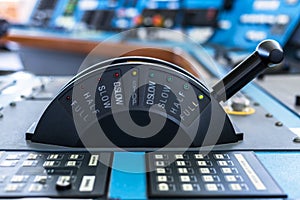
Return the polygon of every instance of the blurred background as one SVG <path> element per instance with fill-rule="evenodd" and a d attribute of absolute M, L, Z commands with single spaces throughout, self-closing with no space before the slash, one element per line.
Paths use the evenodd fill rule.
<path fill-rule="evenodd" d="M 5 74 L 18 71 L 25 71 L 34 75 L 47 76 L 72 76 L 77 73 L 82 63 L 92 50 L 101 42 L 103 46 L 99 52 L 90 61 L 85 63 L 86 67 L 102 60 L 119 56 L 120 52 L 130 51 L 134 48 L 154 47 L 167 49 L 175 54 L 180 54 L 195 65 L 196 71 L 201 71 L 202 75 L 211 79 L 221 77 L 235 66 L 253 51 L 259 42 L 265 39 L 275 39 L 283 46 L 285 53 L 285 59 L 279 67 L 270 69 L 259 78 L 269 81 L 258 81 L 258 84 L 294 111 L 299 114 L 300 92 L 296 83 L 299 78 L 300 67 L 298 63 L 300 58 L 300 2 L 296 0 L 0 0 L 0 48 L 0 73 Z M 164 55 L 157 51 L 152 51 L 151 56 L 164 59 L 179 65 L 185 65 L 173 55 Z M 212 59 L 218 69 L 218 71 L 206 62 L 199 44 L 203 47 Z M 177 34 L 172 34 L 169 29 L 188 37 Z M 132 31 L 135 27 L 140 29 Z"/>
<path fill-rule="evenodd" d="M 290 60 L 281 69 L 281 73 L 292 72 L 299 72 L 299 68 L 296 63 L 300 56 L 298 49 L 300 45 L 300 38 L 297 29 L 300 17 L 300 4 L 298 0 L 0 0 L 0 18 L 5 19 L 9 24 L 9 33 L 2 43 L 3 49 L 16 50 L 20 52 L 22 67 L 27 68 L 38 74 L 72 74 L 76 72 L 77 63 L 82 61 L 83 57 L 92 49 L 95 44 L 108 38 L 119 32 L 139 27 L 160 27 L 175 30 L 185 34 L 194 40 L 196 44 L 201 44 L 210 51 L 212 56 L 226 66 L 232 66 L 243 57 L 243 53 L 253 50 L 259 42 L 265 39 L 274 39 L 280 42 L 288 51 Z M 172 36 L 154 32 L 150 34 L 153 40 L 172 40 Z M 127 35 L 123 40 L 130 38 L 141 38 L 145 33 L 134 35 Z M 8 27 L 2 21 L 2 35 Z M 7 68 L 7 63 L 2 63 L 1 68 Z M 56 59 L 48 59 L 50 55 L 54 55 Z M 76 60 L 70 63 L 70 57 Z M 19 69 L 12 67 L 13 63 L 9 63 L 12 69 Z M 55 39 L 60 40 L 56 45 Z M 41 61 L 45 67 L 41 68 Z M 48 62 L 43 62 L 46 57 Z M 75 57 L 73 53 L 78 53 Z"/>

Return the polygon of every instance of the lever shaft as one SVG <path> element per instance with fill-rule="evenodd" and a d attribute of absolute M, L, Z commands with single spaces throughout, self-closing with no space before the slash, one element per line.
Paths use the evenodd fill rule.
<path fill-rule="evenodd" d="M 282 61 L 284 57 L 283 51 L 279 43 L 273 40 L 265 40 L 259 44 L 254 52 L 237 66 L 232 70 L 222 79 L 215 84 L 212 88 L 213 89 L 212 94 L 214 98 L 218 101 L 226 101 L 247 84 L 266 69 L 274 66 Z"/>

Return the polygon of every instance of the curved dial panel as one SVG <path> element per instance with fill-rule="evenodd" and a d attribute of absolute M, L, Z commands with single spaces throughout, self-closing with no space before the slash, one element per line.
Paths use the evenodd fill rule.
<path fill-rule="evenodd" d="M 73 146 L 104 147 L 151 147 L 155 148 L 168 147 L 185 147 L 207 145 L 213 145 L 219 143 L 235 142 L 241 139 L 241 135 L 236 134 L 227 116 L 217 101 L 211 98 L 210 94 L 206 87 L 189 73 L 177 66 L 160 60 L 143 57 L 122 57 L 94 65 L 76 76 L 62 89 L 60 93 L 51 103 L 41 118 L 31 139 L 36 142 Z"/>

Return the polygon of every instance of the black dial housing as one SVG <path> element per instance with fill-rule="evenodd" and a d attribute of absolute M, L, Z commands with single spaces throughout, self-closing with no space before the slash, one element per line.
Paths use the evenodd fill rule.
<path fill-rule="evenodd" d="M 212 93 L 195 77 L 180 67 L 162 60 L 146 57 L 122 57 L 102 62 L 92 66 L 81 72 L 67 83 L 49 105 L 39 120 L 33 134 L 27 133 L 27 138 L 34 142 L 75 147 L 132 148 L 187 148 L 236 142 L 243 139 L 243 134 L 236 132 L 229 118 L 220 105 L 218 101 L 225 101 L 255 77 L 269 66 L 279 63 L 283 58 L 282 48 L 274 41 L 268 40 L 261 43 L 251 55 L 214 86 Z"/>
<path fill-rule="evenodd" d="M 167 62 L 149 58 L 135 57 L 120 58 L 96 65 L 84 71 L 71 80 L 61 91 L 59 95 L 53 100 L 42 116 L 31 138 L 32 142 L 38 142 L 76 147 L 88 146 L 93 147 L 119 147 L 123 148 L 140 147 L 147 147 L 160 148 L 165 146 L 172 147 L 179 147 L 209 145 L 220 143 L 235 142 L 241 139 L 241 135 L 237 135 L 224 111 L 216 101 L 211 101 L 210 93 L 204 85 L 190 74 L 182 69 Z M 211 138 L 207 137 L 205 144 L 203 144 L 208 132 L 217 129 L 212 127 L 218 127 L 218 132 Z M 218 120 L 212 119 L 212 110 L 217 111 Z"/>

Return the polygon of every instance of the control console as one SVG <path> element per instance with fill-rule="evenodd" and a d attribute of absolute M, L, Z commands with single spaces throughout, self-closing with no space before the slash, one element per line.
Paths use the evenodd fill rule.
<path fill-rule="evenodd" d="M 15 143 L 9 150 L 2 150 L 0 154 L 0 198 L 42 197 L 61 198 L 133 199 L 135 197 L 142 199 L 161 199 L 166 198 L 177 199 L 198 198 L 286 198 L 286 188 L 282 189 L 265 169 L 252 150 L 257 149 L 278 149 L 280 135 L 285 142 L 289 133 L 283 125 L 275 127 L 275 118 L 270 117 L 266 118 L 262 107 L 247 103 L 255 108 L 257 113 L 244 117 L 227 115 L 219 103 L 225 102 L 264 69 L 281 62 L 284 53 L 277 42 L 268 40 L 261 43 L 251 55 L 209 90 L 202 82 L 181 67 L 165 61 L 147 57 L 127 56 L 102 62 L 88 68 L 69 80 L 58 78 L 47 78 L 39 79 L 40 87 L 34 85 L 34 89 L 24 96 L 22 101 L 12 103 L 0 111 L 4 114 L 0 122 L 5 131 L 17 137 L 15 141 L 3 139 L 3 148 Z M 271 137 L 278 137 L 271 147 L 264 146 L 264 139 L 269 137 L 268 133 L 261 134 L 262 130 L 254 131 L 241 126 L 246 138 L 235 127 L 232 120 L 241 122 L 249 126 L 249 118 L 258 123 L 263 120 L 264 126 L 270 128 Z M 26 134 L 27 141 L 24 140 L 24 132 L 17 128 L 13 120 L 16 115 L 22 122 L 22 130 L 31 122 L 35 121 Z M 243 110 L 244 106 L 231 99 L 234 110 Z M 67 82 L 53 99 L 51 97 L 63 83 Z M 211 144 L 216 145 L 212 151 L 206 146 Z M 44 112 L 39 119 L 36 114 L 43 110 Z M 152 151 L 159 148 L 166 148 L 161 151 Z M 126 150 L 141 151 L 143 152 L 126 152 Z M 80 147 L 101 147 L 84 149 Z M 126 166 L 129 171 L 122 171 Z M 16 84 L 21 84 L 17 78 Z M 216 129 L 211 129 L 211 124 Z"/>

